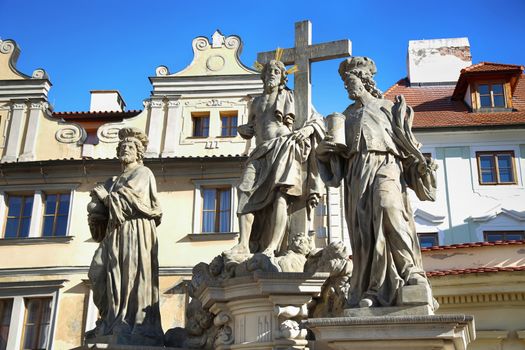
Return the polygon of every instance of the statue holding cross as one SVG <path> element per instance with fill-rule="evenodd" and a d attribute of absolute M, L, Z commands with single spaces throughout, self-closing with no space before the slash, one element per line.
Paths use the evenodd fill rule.
<path fill-rule="evenodd" d="M 291 49 L 280 49 L 258 55 L 264 89 L 263 94 L 254 100 L 249 110 L 248 123 L 238 127 L 239 134 L 246 139 L 255 137 L 256 147 L 249 157 L 238 188 L 239 198 L 238 214 L 240 226 L 240 242 L 226 254 L 242 255 L 260 252 L 269 256 L 278 255 L 287 244 L 285 240 L 286 233 L 299 233 L 308 234 L 311 210 L 318 204 L 324 188 L 317 171 L 317 165 L 313 152 L 317 144 L 324 136 L 324 124 L 321 116 L 311 108 L 310 62 L 348 56 L 350 45 L 348 40 L 323 44 L 311 45 L 311 25 L 309 21 L 296 23 L 296 47 Z M 296 69 L 295 84 L 295 94 L 286 87 L 287 75 L 286 64 L 295 64 Z"/>

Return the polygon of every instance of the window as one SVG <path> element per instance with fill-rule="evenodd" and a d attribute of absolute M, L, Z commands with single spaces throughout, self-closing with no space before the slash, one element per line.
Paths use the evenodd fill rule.
<path fill-rule="evenodd" d="M 27 298 L 24 300 L 25 304 L 25 310 L 24 327 L 22 343 L 22 349 L 46 349 L 49 337 L 51 314 L 51 304 L 52 298 Z"/>
<path fill-rule="evenodd" d="M 428 248 L 439 245 L 438 241 L 438 237 L 437 233 L 418 233 L 418 238 L 420 243 L 420 247 L 423 248 Z"/>
<path fill-rule="evenodd" d="M 229 111 L 227 112 L 220 112 L 221 126 L 221 136 L 224 137 L 235 137 L 237 134 L 237 112 L 235 111 Z"/>
<path fill-rule="evenodd" d="M 11 316 L 13 303 L 13 299 L 0 299 L 0 350 L 7 350 L 7 341 L 9 332 Z"/>
<path fill-rule="evenodd" d="M 231 212 L 231 188 L 204 188 L 201 190 L 202 198 L 202 232 L 208 233 L 213 232 L 230 232 Z"/>
<path fill-rule="evenodd" d="M 504 85 L 501 83 L 496 83 L 490 84 L 479 84 L 477 88 L 479 96 L 479 104 L 480 108 L 506 107 L 505 100 L 504 89 Z"/>
<path fill-rule="evenodd" d="M 44 219 L 42 231 L 42 236 L 46 237 L 61 236 L 66 236 L 70 198 L 70 194 L 47 194 L 45 198 Z"/>
<path fill-rule="evenodd" d="M 193 128 L 193 132 L 192 136 L 197 137 L 208 137 L 209 135 L 209 123 L 210 119 L 209 116 L 209 112 L 194 112 L 190 114 L 192 115 Z"/>
<path fill-rule="evenodd" d="M 9 195 L 7 198 L 7 207 L 8 207 L 5 227 L 4 238 L 23 238 L 29 236 L 30 223 L 33 205 L 33 195 Z"/>
<path fill-rule="evenodd" d="M 525 231 L 521 231 L 517 230 L 515 231 L 484 231 L 484 240 L 487 242 L 503 241 L 514 240 L 525 240 Z"/>
<path fill-rule="evenodd" d="M 476 154 L 478 165 L 479 183 L 482 185 L 517 184 L 514 165 L 514 151 L 498 151 L 496 152 L 477 152 Z"/>
<path fill-rule="evenodd" d="M 3 201 L 6 205 L 0 207 L 0 219 L 3 219 L 3 234 L 0 238 L 11 239 L 42 238 L 60 237 L 68 240 L 71 238 L 68 234 L 68 222 L 72 192 L 69 191 L 63 194 L 62 189 L 58 190 L 51 188 L 46 193 L 36 188 L 38 186 L 28 185 L 26 186 L 16 186 L 12 187 L 13 193 L 0 192 L 0 202 Z M 30 194 L 28 193 L 20 194 L 16 191 L 26 191 L 33 186 L 36 189 Z"/>

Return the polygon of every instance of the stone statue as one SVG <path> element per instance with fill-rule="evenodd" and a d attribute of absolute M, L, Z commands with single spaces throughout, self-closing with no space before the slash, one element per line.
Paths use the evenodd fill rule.
<path fill-rule="evenodd" d="M 295 117 L 293 92 L 286 87 L 287 75 L 286 67 L 281 61 L 272 60 L 263 66 L 261 76 L 264 83 L 264 91 L 262 95 L 255 98 L 249 109 L 248 124 L 239 126 L 238 132 L 245 139 L 255 138 L 256 146 L 246 163 L 238 189 L 239 197 L 238 214 L 240 226 L 240 234 L 239 243 L 228 253 L 237 254 L 246 254 L 260 252 L 272 256 L 282 248 L 290 214 L 290 208 L 298 201 L 307 202 L 308 211 L 318 204 L 322 187 L 318 174 L 316 161 L 312 151 L 324 135 L 322 119 L 317 113 L 313 113 L 301 128 L 294 129 L 294 121 Z"/>
<path fill-rule="evenodd" d="M 316 149 L 322 178 L 328 186 L 338 187 L 344 178 L 346 216 L 353 253 L 353 268 L 350 285 L 349 307 L 399 306 L 399 291 L 405 286 L 417 285 L 430 286 L 423 268 L 419 243 L 407 194 L 407 187 L 412 188 L 421 200 L 434 200 L 436 191 L 435 176 L 436 167 L 433 161 L 424 157 L 419 150 L 419 146 L 411 131 L 413 112 L 406 104 L 402 96 L 398 96 L 395 103 L 383 98 L 373 79 L 376 69 L 375 63 L 367 57 L 352 57 L 342 62 L 339 71 L 350 99 L 356 101 L 343 112 L 344 116 L 338 114 L 327 117 L 327 136 Z M 330 119 L 344 120 L 342 124 L 335 122 L 330 126 Z M 346 136 L 340 137 L 342 131 Z"/>
<path fill-rule="evenodd" d="M 93 337 L 98 342 L 138 345 L 163 345 L 163 332 L 161 326 L 159 303 L 159 288 L 156 226 L 160 224 L 161 212 L 157 197 L 155 178 L 150 170 L 144 166 L 142 160 L 148 142 L 147 137 L 142 131 L 134 128 L 125 128 L 119 131 L 120 141 L 117 148 L 118 157 L 122 165 L 122 174 L 94 188 L 91 194 L 93 200 L 88 206 L 88 219 L 93 237 L 100 244 L 94 255 L 88 275 L 92 285 L 94 302 L 99 310 L 100 316 L 96 328 L 86 334 L 86 340 Z"/>

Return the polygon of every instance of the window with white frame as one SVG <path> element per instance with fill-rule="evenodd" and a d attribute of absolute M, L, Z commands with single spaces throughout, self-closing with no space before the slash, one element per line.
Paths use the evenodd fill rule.
<path fill-rule="evenodd" d="M 503 241 L 518 240 L 525 240 L 525 230 L 493 230 L 489 231 L 484 231 L 483 233 L 484 237 L 484 241 L 489 242 Z"/>
<path fill-rule="evenodd" d="M 2 232 L 0 232 L 0 239 L 18 239 L 42 237 L 46 238 L 53 237 L 67 237 L 71 207 L 71 200 L 73 191 L 71 187 L 67 188 L 51 187 L 44 190 L 38 189 L 33 185 L 29 185 L 24 188 L 18 187 L 7 187 L 0 189 L 0 220 L 2 220 Z M 32 186 L 35 189 L 31 191 Z"/>
<path fill-rule="evenodd" d="M 202 200 L 202 233 L 221 232 L 231 232 L 231 186 L 226 187 L 205 187 L 201 190 Z"/>
<path fill-rule="evenodd" d="M 195 196 L 193 233 L 221 233 L 236 232 L 237 223 L 235 219 L 236 201 L 236 191 L 235 187 L 236 179 L 209 179 L 207 180 L 194 180 L 195 188 Z"/>
<path fill-rule="evenodd" d="M 417 233 L 421 249 L 422 248 L 430 248 L 434 246 L 438 246 L 439 245 L 438 240 L 438 233 L 434 232 L 430 232 L 426 233 Z"/>
<path fill-rule="evenodd" d="M 8 282 L 0 283 L 0 350 L 20 349 L 25 350 L 53 349 L 53 337 L 58 303 L 59 289 L 64 286 L 65 280 L 47 280 L 45 281 L 19 282 Z"/>

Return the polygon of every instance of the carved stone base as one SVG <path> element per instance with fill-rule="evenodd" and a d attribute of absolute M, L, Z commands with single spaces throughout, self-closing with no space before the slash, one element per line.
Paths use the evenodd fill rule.
<path fill-rule="evenodd" d="M 100 349 L 109 350 L 185 350 L 187 349 L 167 347 L 155 346 L 133 345 L 121 345 L 102 343 L 92 343 L 71 349 L 72 350 L 96 350 Z"/>
<path fill-rule="evenodd" d="M 315 297 L 319 296 L 323 284 L 326 279 L 326 274 L 314 275 L 302 273 L 278 273 L 256 272 L 251 275 L 227 280 L 213 285 L 204 286 L 197 291 L 196 296 L 202 303 L 203 307 L 216 315 L 214 324 L 222 326 L 218 333 L 214 347 L 218 350 L 235 349 L 255 349 L 266 350 L 303 349 L 307 348 L 306 329 L 300 329 L 300 323 L 308 317 L 307 304 Z"/>
<path fill-rule="evenodd" d="M 315 334 L 314 350 L 373 350 L 387 349 L 392 350 L 439 350 L 465 350 L 468 344 L 475 339 L 474 321 L 472 316 L 458 315 L 431 315 L 427 316 L 383 316 L 326 318 L 310 319 L 303 323 Z"/>

